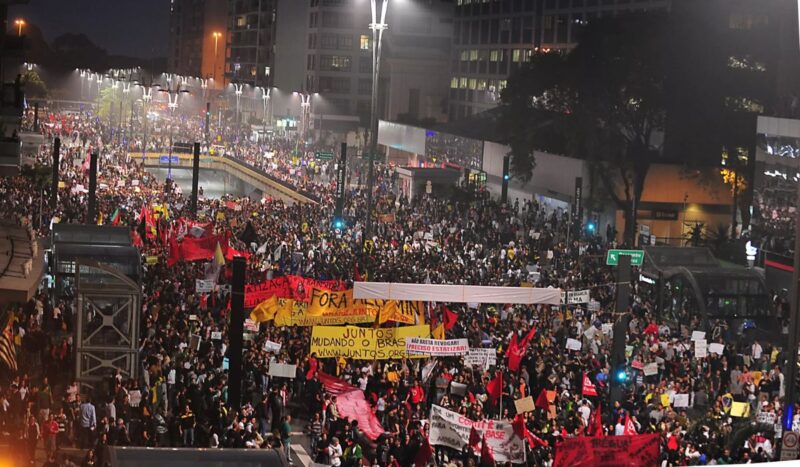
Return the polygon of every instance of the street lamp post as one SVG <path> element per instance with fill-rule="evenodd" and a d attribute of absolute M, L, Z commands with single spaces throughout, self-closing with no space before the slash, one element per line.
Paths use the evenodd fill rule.
<path fill-rule="evenodd" d="M 267 117 L 267 109 L 271 102 L 271 89 L 269 88 L 261 87 L 262 92 L 263 112 L 263 117 L 265 129 L 266 131 L 266 126 L 269 121 Z"/>
<path fill-rule="evenodd" d="M 180 93 L 188 93 L 189 91 L 182 88 L 182 80 L 178 79 L 175 88 L 167 86 L 166 89 L 160 89 L 161 92 L 167 93 L 168 101 L 168 106 L 171 115 L 170 122 L 170 133 L 168 159 L 168 165 L 167 184 L 172 180 L 171 168 L 172 164 L 172 155 L 174 132 L 174 113 L 178 106 L 178 100 Z"/>
<path fill-rule="evenodd" d="M 233 83 L 234 88 L 236 100 L 236 115 L 237 137 L 240 132 L 241 121 L 240 110 L 240 102 L 243 90 L 243 84 L 239 83 Z"/>
<path fill-rule="evenodd" d="M 310 102 L 311 95 L 306 93 L 301 93 L 299 94 L 301 101 L 301 121 L 300 123 L 301 127 L 299 136 L 304 145 L 307 139 L 307 134 L 309 126 L 310 113 L 311 101 Z"/>
<path fill-rule="evenodd" d="M 16 25 L 18 29 L 18 37 L 21 37 L 23 28 L 26 24 L 25 20 L 21 18 L 14 20 L 15 27 Z"/>
<path fill-rule="evenodd" d="M 142 163 L 144 167 L 145 162 L 147 143 L 147 124 L 148 116 L 147 105 L 152 99 L 152 87 L 149 85 L 143 85 L 143 94 L 142 98 L 143 102 L 143 113 L 144 123 L 143 136 L 142 159 Z"/>
<path fill-rule="evenodd" d="M 372 49 L 373 65 L 370 127 L 370 144 L 368 160 L 367 200 L 364 236 L 362 234 L 362 253 L 364 242 L 372 235 L 372 218 L 374 175 L 374 157 L 377 150 L 378 110 L 378 88 L 381 45 L 383 32 L 388 28 L 385 20 L 389 0 L 370 0 L 371 7 L 372 21 L 369 26 L 372 31 L 373 45 Z M 380 2 L 380 12 L 376 11 L 377 2 Z"/>

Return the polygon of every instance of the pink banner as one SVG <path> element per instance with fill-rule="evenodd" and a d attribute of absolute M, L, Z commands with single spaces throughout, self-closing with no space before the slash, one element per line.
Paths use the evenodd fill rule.
<path fill-rule="evenodd" d="M 363 391 L 349 384 L 342 380 L 319 371 L 317 375 L 327 391 L 337 397 L 336 404 L 340 415 L 350 420 L 354 420 L 358 421 L 358 427 L 366 436 L 372 440 L 376 440 L 384 431 L 372 408 L 365 399 Z"/>

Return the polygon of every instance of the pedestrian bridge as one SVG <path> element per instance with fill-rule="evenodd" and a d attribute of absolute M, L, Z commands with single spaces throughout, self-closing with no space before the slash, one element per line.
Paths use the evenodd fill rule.
<path fill-rule="evenodd" d="M 239 160 L 226 156 L 200 155 L 200 169 L 221 171 L 252 186 L 275 199 L 279 199 L 289 204 L 300 203 L 306 203 L 319 204 L 319 198 L 313 194 L 298 191 L 285 182 L 261 170 Z M 153 168 L 164 169 L 169 166 L 169 156 L 159 153 L 145 153 L 145 168 Z M 172 154 L 172 168 L 191 169 L 193 156 L 189 154 Z M 135 157 L 132 153 L 131 157 Z"/>

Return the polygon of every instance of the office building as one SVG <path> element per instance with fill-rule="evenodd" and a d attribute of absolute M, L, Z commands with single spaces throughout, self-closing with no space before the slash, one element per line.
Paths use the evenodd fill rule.
<path fill-rule="evenodd" d="M 228 0 L 228 17 L 226 63 L 225 75 L 230 82 L 248 84 L 253 86 L 272 87 L 272 71 L 274 67 L 274 56 L 277 10 L 277 0 Z M 297 37 L 301 37 L 298 32 Z"/>
<path fill-rule="evenodd" d="M 530 60 L 533 54 L 569 49 L 576 44 L 582 27 L 589 21 L 607 15 L 614 15 L 626 12 L 668 8 L 670 0 L 456 0 L 455 10 L 449 104 L 449 116 L 451 120 L 462 118 L 493 108 L 498 104 L 501 92 L 514 68 Z"/>
<path fill-rule="evenodd" d="M 372 85 L 372 33 L 368 27 L 371 20 L 370 3 L 363 0 L 310 0 L 305 27 L 305 77 L 301 91 L 311 94 L 311 110 L 315 129 L 322 125 L 329 130 L 350 129 L 369 126 Z M 382 44 L 378 107 L 378 117 L 393 119 L 443 119 L 446 115 L 447 82 L 449 78 L 448 61 L 452 32 L 453 2 L 446 0 L 408 0 L 401 2 L 390 2 L 386 20 L 390 27 L 384 33 Z"/>
<path fill-rule="evenodd" d="M 222 85 L 223 74 L 227 12 L 226 0 L 170 0 L 170 44 L 168 60 L 168 70 L 172 73 L 194 77 L 213 78 L 218 85 Z"/>

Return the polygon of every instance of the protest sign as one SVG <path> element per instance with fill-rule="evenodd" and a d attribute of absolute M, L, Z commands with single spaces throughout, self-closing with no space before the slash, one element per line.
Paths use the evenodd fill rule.
<path fill-rule="evenodd" d="M 425 325 L 391 328 L 363 328 L 351 326 L 314 326 L 312 332 L 310 352 L 316 354 L 318 358 L 340 357 L 365 360 L 382 359 L 395 359 L 420 356 L 409 356 L 406 351 L 406 337 L 420 337 L 427 338 L 430 334 L 430 327 Z"/>
<path fill-rule="evenodd" d="M 456 382 L 451 382 L 450 385 L 450 390 L 451 394 L 459 396 L 465 396 L 467 391 L 467 385 L 465 384 L 460 383 Z"/>
<path fill-rule="evenodd" d="M 501 463 L 510 462 L 516 464 L 525 462 L 525 448 L 523 440 L 514 434 L 513 428 L 511 423 L 493 420 L 474 421 L 453 411 L 435 405 L 431 407 L 430 420 L 429 441 L 431 445 L 446 446 L 459 451 L 468 444 L 471 430 L 473 426 L 481 438 L 485 439 L 494 456 L 494 460 Z"/>
<path fill-rule="evenodd" d="M 267 340 L 264 345 L 263 347 L 265 351 L 273 353 L 276 353 L 280 352 L 282 345 L 281 343 L 277 343 L 269 340 Z"/>
<path fill-rule="evenodd" d="M 406 352 L 410 355 L 445 356 L 458 356 L 467 354 L 469 347 L 467 338 L 443 340 L 412 337 L 406 337 Z"/>
<path fill-rule="evenodd" d="M 582 346 L 581 342 L 575 339 L 569 338 L 567 339 L 566 348 L 569 350 L 581 351 Z"/>
<path fill-rule="evenodd" d="M 705 358 L 707 355 L 707 341 L 704 339 L 694 340 L 694 358 Z"/>
<path fill-rule="evenodd" d="M 214 340 L 221 340 L 222 338 L 222 333 L 218 331 L 215 331 L 211 333 L 211 339 Z"/>
<path fill-rule="evenodd" d="M 244 330 L 250 332 L 258 332 L 259 324 L 248 318 L 246 318 L 244 324 Z"/>
<path fill-rule="evenodd" d="M 658 465 L 660 434 L 649 434 L 645 435 L 595 437 L 583 436 L 571 438 L 566 438 L 557 443 L 554 467 L 589 467 L 618 465 L 643 466 Z"/>
<path fill-rule="evenodd" d="M 590 299 L 590 290 L 586 290 L 576 291 L 570 291 L 566 293 L 566 305 L 572 305 L 585 303 L 589 303 Z"/>
<path fill-rule="evenodd" d="M 725 348 L 724 344 L 716 343 L 712 343 L 708 344 L 708 351 L 709 353 L 713 353 L 718 355 L 722 355 L 724 352 L 724 348 Z"/>
<path fill-rule="evenodd" d="M 197 293 L 208 293 L 214 290 L 215 281 L 211 280 L 206 280 L 196 279 L 196 285 L 195 289 Z"/>
<path fill-rule="evenodd" d="M 693 331 L 691 337 L 691 341 L 701 340 L 705 339 L 705 334 L 707 334 L 703 331 Z"/>
<path fill-rule="evenodd" d="M 650 363 L 649 363 L 644 366 L 643 371 L 645 376 L 649 376 L 658 374 L 658 364 L 654 362 Z"/>
<path fill-rule="evenodd" d="M 733 417 L 748 417 L 750 412 L 750 407 L 749 403 L 733 401 L 731 404 L 730 415 Z"/>
<path fill-rule="evenodd" d="M 271 360 L 269 366 L 269 375 L 275 377 L 279 377 L 288 378 L 292 379 L 296 377 L 297 366 L 293 364 L 289 364 L 279 363 L 274 360 Z"/>
<path fill-rule="evenodd" d="M 527 396 L 527 397 L 515 400 L 514 402 L 515 404 L 516 412 L 520 414 L 530 412 L 535 410 L 535 406 L 534 401 L 532 396 Z"/>
<path fill-rule="evenodd" d="M 497 351 L 495 348 L 470 348 L 467 354 L 464 358 L 465 365 L 469 367 L 474 366 L 478 366 L 487 369 L 492 365 L 496 365 Z"/>
<path fill-rule="evenodd" d="M 756 414 L 756 419 L 757 423 L 767 424 L 772 425 L 776 423 L 777 417 L 774 412 L 767 412 L 761 411 Z"/>
<path fill-rule="evenodd" d="M 674 397 L 673 405 L 676 409 L 677 408 L 689 407 L 689 394 L 675 394 Z"/>

